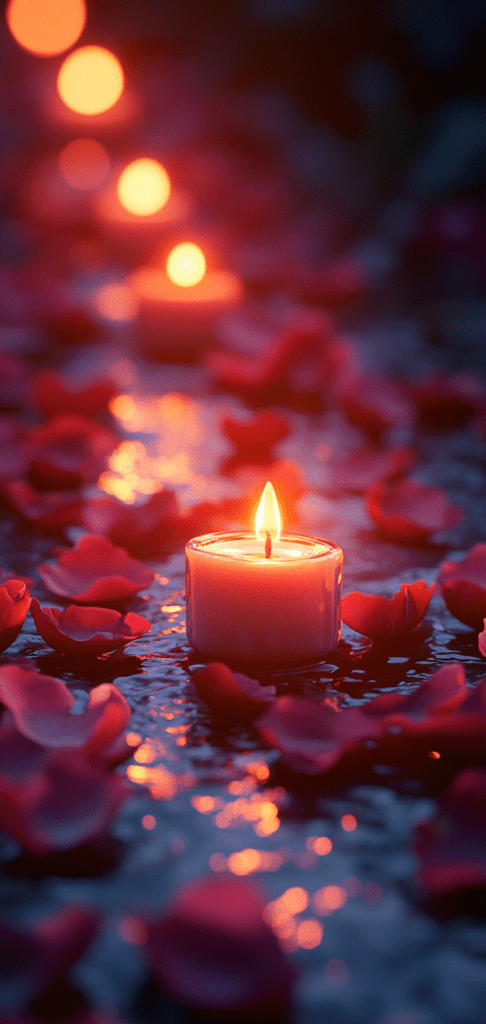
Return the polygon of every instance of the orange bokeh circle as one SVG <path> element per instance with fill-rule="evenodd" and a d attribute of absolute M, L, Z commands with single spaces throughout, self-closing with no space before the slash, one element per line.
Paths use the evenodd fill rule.
<path fill-rule="evenodd" d="M 84 0 L 10 0 L 6 10 L 6 18 L 8 26 L 17 43 L 30 52 L 42 57 L 48 57 L 63 53 L 76 43 L 84 28 L 86 20 L 86 6 Z"/>
<path fill-rule="evenodd" d="M 72 52 L 64 61 L 58 74 L 57 85 L 59 94 L 66 106 L 77 113 L 88 115 L 95 115 L 110 109 L 121 96 L 124 86 L 124 73 L 120 63 L 114 54 L 100 46 L 84 46 Z"/>

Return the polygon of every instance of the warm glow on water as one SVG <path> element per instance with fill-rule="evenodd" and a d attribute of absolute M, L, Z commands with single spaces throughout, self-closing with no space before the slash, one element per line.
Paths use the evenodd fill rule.
<path fill-rule="evenodd" d="M 64 61 L 59 72 L 57 83 L 59 95 L 68 108 L 80 114 L 95 115 L 110 109 L 121 96 L 124 86 L 124 73 L 120 63 L 114 54 L 100 46 L 85 46 L 74 51 Z"/>
<path fill-rule="evenodd" d="M 354 831 L 357 827 L 357 820 L 355 816 L 351 814 L 345 814 L 341 819 L 341 826 L 344 831 Z"/>
<path fill-rule="evenodd" d="M 179 792 L 194 785 L 196 779 L 189 773 L 178 775 L 173 774 L 161 765 L 154 767 L 144 767 L 138 764 L 131 764 L 126 768 L 126 773 L 129 780 L 147 788 L 154 800 L 170 800 Z"/>
<path fill-rule="evenodd" d="M 80 138 L 68 143 L 59 155 L 58 162 L 60 172 L 64 180 L 73 188 L 81 191 L 94 189 L 104 181 L 110 171 L 110 160 L 105 147 L 95 140 L 88 138 Z"/>
<path fill-rule="evenodd" d="M 206 261 L 203 253 L 199 247 L 193 243 L 181 243 L 174 248 L 169 255 L 166 265 L 167 274 L 170 280 L 175 284 L 181 287 L 190 287 L 199 283 L 204 277 L 206 270 Z"/>
<path fill-rule="evenodd" d="M 275 800 L 275 791 L 270 790 L 263 794 L 253 794 L 249 797 L 240 797 L 234 801 L 226 804 L 215 816 L 214 821 L 217 827 L 221 829 L 238 827 L 243 823 L 251 823 L 255 834 L 262 837 L 271 835 L 279 829 L 280 823 L 278 816 L 278 807 L 274 800 L 267 798 L 273 795 Z"/>
<path fill-rule="evenodd" d="M 133 161 L 128 165 L 120 175 L 117 186 L 117 195 L 122 206 L 129 212 L 138 216 L 148 216 L 154 214 L 164 207 L 169 198 L 171 190 L 170 180 L 163 166 L 154 159 L 144 158 Z"/>
<path fill-rule="evenodd" d="M 307 919 L 299 923 L 296 932 L 296 943 L 300 948 L 310 950 L 318 947 L 322 940 L 323 934 L 323 926 L 317 921 L 313 919 Z"/>
<path fill-rule="evenodd" d="M 38 56 L 47 57 L 63 53 L 76 43 L 84 28 L 86 19 L 86 6 L 84 0 L 10 0 L 6 10 L 6 18 L 10 31 L 19 45 Z"/>
<path fill-rule="evenodd" d="M 343 887 L 335 885 L 329 885 L 320 889 L 314 894 L 312 902 L 315 912 L 323 916 L 328 916 L 345 905 L 347 901 L 347 895 L 346 891 Z"/>
<path fill-rule="evenodd" d="M 313 852 L 319 856 L 324 856 L 330 853 L 333 847 L 332 841 L 328 838 L 323 836 L 320 837 L 316 836 L 310 836 L 306 841 L 306 849 Z"/>

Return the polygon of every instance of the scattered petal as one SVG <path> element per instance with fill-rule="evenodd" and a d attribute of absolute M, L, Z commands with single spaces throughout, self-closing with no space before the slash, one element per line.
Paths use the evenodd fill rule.
<path fill-rule="evenodd" d="M 449 611 L 459 620 L 477 631 L 481 631 L 486 613 L 486 543 L 474 545 L 468 552 L 465 558 L 459 562 L 452 561 L 442 563 L 438 581 L 444 600 Z"/>
<path fill-rule="evenodd" d="M 133 613 L 122 614 L 112 609 L 71 605 L 63 611 L 50 607 L 41 608 L 35 597 L 32 602 L 31 613 L 38 632 L 49 646 L 58 651 L 72 655 L 95 657 L 108 652 L 122 648 L 148 631 L 152 624 L 146 619 Z"/>
<path fill-rule="evenodd" d="M 15 640 L 21 630 L 30 606 L 31 601 L 29 592 L 25 583 L 16 579 L 11 579 L 0 585 L 0 652 L 6 650 Z"/>
<path fill-rule="evenodd" d="M 108 539 L 95 534 L 91 534 L 81 538 L 73 550 L 64 553 L 55 564 L 39 566 L 39 574 L 46 585 L 53 593 L 81 604 L 102 605 L 122 602 L 134 594 L 149 587 L 154 579 L 154 574 L 148 570 L 138 561 L 132 558 L 124 548 L 114 546 Z"/>
<path fill-rule="evenodd" d="M 167 487 L 153 494 L 143 505 L 125 505 L 112 496 L 94 499 L 86 504 L 82 516 L 84 525 L 90 530 L 108 537 L 112 542 L 125 548 L 133 555 L 139 558 L 151 558 L 164 553 L 180 544 L 182 523 L 179 505 L 176 494 Z"/>
<path fill-rule="evenodd" d="M 59 533 L 67 526 L 79 523 L 84 500 L 75 492 L 38 492 L 24 480 L 4 481 L 0 487 L 0 497 L 4 504 L 30 526 L 46 533 Z"/>
<path fill-rule="evenodd" d="M 430 715 L 437 715 L 449 713 L 464 704 L 467 693 L 465 672 L 461 663 L 453 663 L 442 667 L 421 683 L 412 694 L 391 693 L 382 695 L 367 704 L 365 710 L 367 714 L 389 717 L 397 714 L 406 716 L 410 720 L 422 721 Z"/>
<path fill-rule="evenodd" d="M 46 424 L 32 429 L 29 434 L 28 440 L 33 449 L 31 458 L 29 475 L 33 484 L 46 489 L 74 488 L 86 482 L 95 481 L 104 467 L 106 458 L 117 446 L 120 440 L 114 433 L 82 416 L 65 414 L 57 416 Z"/>
<path fill-rule="evenodd" d="M 345 412 L 351 422 L 359 426 L 374 440 L 380 437 L 382 432 L 393 427 L 408 427 L 413 423 L 415 416 L 415 408 L 408 396 L 406 390 L 390 378 L 377 374 L 373 375 L 362 373 L 351 380 L 347 379 L 344 383 L 339 397 Z"/>
<path fill-rule="evenodd" d="M 467 768 L 456 777 L 440 802 L 437 812 L 432 819 L 417 826 L 415 851 L 419 859 L 418 879 L 422 887 L 432 896 L 438 896 L 470 887 L 486 887 L 486 771 L 478 768 Z"/>
<path fill-rule="evenodd" d="M 275 936 L 263 919 L 265 900 L 259 888 L 243 880 L 219 876 L 212 876 L 189 882 L 177 891 L 165 917 L 149 924 L 147 949 L 153 972 L 164 988 L 181 1001 L 191 1006 L 214 1011 L 226 1011 L 250 1008 L 265 1001 L 270 1015 L 273 1002 L 282 1005 L 287 1001 L 293 978 L 280 950 Z"/>
<path fill-rule="evenodd" d="M 247 718 L 252 719 L 261 713 L 276 697 L 276 690 L 274 686 L 261 686 L 257 681 L 239 673 L 234 673 L 227 665 L 217 662 L 213 662 L 193 673 L 191 677 L 199 695 L 209 707 L 222 716 L 235 717 L 239 719 Z"/>
<path fill-rule="evenodd" d="M 391 599 L 356 591 L 345 595 L 342 600 L 342 617 L 344 622 L 357 632 L 376 640 L 400 636 L 412 630 L 422 622 L 434 591 L 434 585 L 427 587 L 425 581 L 419 580 L 412 584 L 402 584 L 400 590 Z"/>
<path fill-rule="evenodd" d="M 393 483 L 377 483 L 370 488 L 366 495 L 367 510 L 373 520 L 382 532 L 396 539 L 420 543 L 427 542 L 433 534 L 453 528 L 463 518 L 463 510 L 451 504 L 445 492 L 438 488 L 431 488 L 414 481 L 405 480 Z"/>
<path fill-rule="evenodd" d="M 331 484 L 335 487 L 359 493 L 366 491 L 370 486 L 379 481 L 387 481 L 404 475 L 416 464 L 417 456 L 413 449 L 404 446 L 392 448 L 386 451 L 378 451 L 373 448 L 361 448 L 340 459 L 330 460 L 328 464 L 331 476 Z"/>
<path fill-rule="evenodd" d="M 277 747 L 286 763 L 295 770 L 309 774 L 318 774 L 325 771 L 335 763 L 344 751 L 354 746 L 364 739 L 370 739 L 380 734 L 380 726 L 375 721 L 370 729 L 370 718 L 358 709 L 351 708 L 339 711 L 330 703 L 318 704 L 303 697 L 278 697 L 266 713 L 256 722 L 256 726 L 265 742 L 270 746 Z"/>
<path fill-rule="evenodd" d="M 81 388 L 73 388 L 70 382 L 54 369 L 45 369 L 37 374 L 33 387 L 35 404 L 46 417 L 57 416 L 61 414 L 74 414 L 90 418 L 106 410 L 110 401 L 116 393 L 116 388 L 111 380 L 106 379 L 92 380 Z"/>
<path fill-rule="evenodd" d="M 287 419 L 280 414 L 271 410 L 265 410 L 254 416 L 251 420 L 241 422 L 230 416 L 224 417 L 221 423 L 221 428 L 224 434 L 235 446 L 238 458 L 242 461 L 261 463 L 271 462 L 271 449 L 288 435 L 290 430 Z"/>

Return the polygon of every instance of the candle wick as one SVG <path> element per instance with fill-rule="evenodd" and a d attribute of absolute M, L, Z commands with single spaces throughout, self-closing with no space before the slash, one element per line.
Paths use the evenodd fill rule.
<path fill-rule="evenodd" d="M 265 558 L 270 560 L 272 553 L 272 545 L 270 532 L 266 531 L 265 550 Z"/>

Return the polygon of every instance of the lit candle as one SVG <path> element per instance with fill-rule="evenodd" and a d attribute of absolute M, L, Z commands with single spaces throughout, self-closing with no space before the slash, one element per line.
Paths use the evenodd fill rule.
<path fill-rule="evenodd" d="M 94 213 L 115 254 L 134 265 L 139 265 L 177 228 L 180 232 L 180 225 L 187 217 L 191 209 L 190 198 L 181 192 L 172 190 L 168 174 L 159 162 L 150 158 L 142 158 L 129 163 L 105 189 L 94 198 Z"/>
<path fill-rule="evenodd" d="M 211 534 L 192 539 L 186 546 L 187 636 L 192 647 L 205 657 L 234 663 L 246 662 L 264 666 L 303 663 L 319 660 L 335 647 L 341 635 L 341 588 L 343 552 L 334 542 L 305 536 L 280 534 L 280 515 L 273 486 L 267 482 L 256 516 L 255 533 Z"/>
<path fill-rule="evenodd" d="M 168 255 L 165 268 L 161 266 L 144 267 L 131 274 L 130 283 L 140 303 L 140 329 L 148 344 L 149 353 L 155 358 L 179 358 L 183 360 L 194 355 L 214 342 L 214 324 L 217 317 L 240 303 L 243 297 L 243 286 L 240 278 L 230 271 L 207 268 L 204 255 L 199 247 L 190 241 L 177 244 Z"/>

